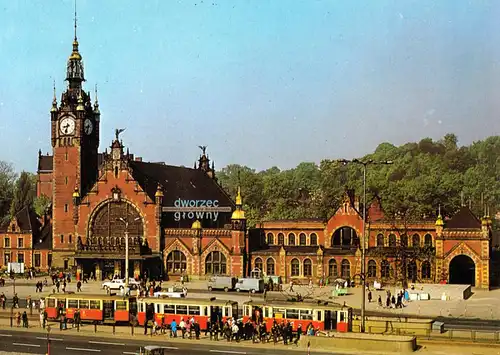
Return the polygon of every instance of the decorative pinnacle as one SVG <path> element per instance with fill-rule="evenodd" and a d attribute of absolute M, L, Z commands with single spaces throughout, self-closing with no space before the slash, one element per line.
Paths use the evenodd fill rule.
<path fill-rule="evenodd" d="M 74 7 L 74 41 L 77 41 L 77 13 L 76 4 L 76 0 L 75 0 Z"/>
<path fill-rule="evenodd" d="M 95 84 L 95 98 L 94 107 L 94 111 L 96 114 L 100 114 L 99 107 L 98 99 L 98 95 L 97 84 Z"/>
<path fill-rule="evenodd" d="M 83 102 L 84 104 L 83 100 L 82 93 L 80 90 L 79 94 L 78 99 L 77 111 L 84 111 L 85 108 L 84 107 Z"/>
<path fill-rule="evenodd" d="M 56 94 L 55 79 L 53 82 L 53 100 L 52 105 L 51 112 L 56 112 L 57 110 L 57 103 Z"/>

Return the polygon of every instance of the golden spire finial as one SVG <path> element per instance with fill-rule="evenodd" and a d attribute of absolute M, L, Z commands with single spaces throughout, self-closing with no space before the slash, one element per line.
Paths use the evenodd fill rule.
<path fill-rule="evenodd" d="M 56 112 L 57 110 L 57 104 L 56 93 L 55 80 L 54 78 L 53 85 L 53 100 L 52 105 L 51 112 Z"/>
<path fill-rule="evenodd" d="M 240 186 L 238 186 L 237 191 L 236 201 L 235 201 L 237 206 L 241 206 L 242 204 L 241 190 Z"/>

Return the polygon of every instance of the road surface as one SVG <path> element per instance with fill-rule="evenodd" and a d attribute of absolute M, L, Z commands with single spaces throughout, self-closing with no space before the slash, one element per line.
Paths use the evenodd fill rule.
<path fill-rule="evenodd" d="M 103 353 L 107 355 L 116 355 L 139 354 L 139 346 L 154 345 L 159 345 L 170 348 L 168 354 L 225 355 L 256 355 L 263 354 L 290 355 L 291 351 L 281 344 L 275 346 L 271 344 L 264 346 L 256 343 L 252 348 L 252 342 L 246 341 L 248 347 L 218 345 L 217 342 L 206 344 L 197 344 L 195 340 L 187 340 L 180 342 L 169 342 L 168 339 L 162 343 L 156 341 L 148 343 L 147 341 L 124 339 L 119 337 L 115 339 L 55 334 L 50 337 L 50 354 L 57 355 L 61 354 L 70 355 L 78 355 Z M 47 333 L 19 332 L 0 329 L 0 351 L 7 351 L 34 354 L 47 354 Z M 326 354 L 321 352 L 315 352 L 312 349 L 311 354 Z M 340 355 L 343 353 L 329 353 Z M 300 355 L 303 351 L 295 353 Z"/>

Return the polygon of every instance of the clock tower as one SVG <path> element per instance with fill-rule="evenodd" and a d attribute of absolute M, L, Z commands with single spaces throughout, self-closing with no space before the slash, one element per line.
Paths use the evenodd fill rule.
<path fill-rule="evenodd" d="M 88 193 L 97 179 L 98 169 L 98 154 L 100 114 L 96 90 L 94 106 L 91 105 L 90 93 L 83 91 L 83 84 L 85 80 L 83 64 L 76 33 L 76 13 L 75 16 L 75 33 L 72 52 L 67 62 L 67 89 L 61 96 L 61 101 L 58 107 L 55 91 L 51 110 L 51 140 L 53 151 L 52 206 L 53 210 L 53 236 L 54 266 L 61 266 L 68 267 L 73 265 L 70 254 L 74 249 L 77 238 L 74 225 L 72 196 L 77 190 L 81 197 Z"/>

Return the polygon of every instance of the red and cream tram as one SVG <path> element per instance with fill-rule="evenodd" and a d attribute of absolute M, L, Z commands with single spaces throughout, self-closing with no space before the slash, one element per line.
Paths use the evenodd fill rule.
<path fill-rule="evenodd" d="M 304 330 L 310 322 L 317 329 L 322 331 L 327 330 L 336 330 L 340 332 L 347 332 L 352 330 L 352 308 L 334 303 L 322 302 L 312 302 L 262 301 L 253 301 L 248 301 L 243 304 L 243 319 L 245 323 L 249 319 L 256 322 L 260 322 L 265 321 L 268 330 L 270 330 L 275 319 L 279 324 L 283 321 L 293 323 L 293 330 L 296 330 L 300 323 Z"/>
<path fill-rule="evenodd" d="M 153 310 L 154 314 L 154 320 L 159 324 L 170 324 L 174 319 L 178 325 L 183 317 L 185 322 L 192 317 L 199 323 L 201 329 L 207 329 L 207 322 L 224 321 L 230 317 L 238 318 L 238 303 L 231 301 L 212 299 L 180 298 L 139 298 L 137 301 L 138 310 L 137 315 L 137 319 L 140 325 L 144 325 L 148 308 Z"/>
<path fill-rule="evenodd" d="M 73 319 L 76 310 L 80 310 L 80 317 L 82 322 L 96 321 L 101 322 L 112 322 L 116 323 L 125 322 L 129 322 L 131 315 L 137 314 L 137 299 L 134 297 L 126 297 L 114 295 L 112 296 L 108 295 L 58 294 L 53 294 L 46 297 L 45 302 L 45 308 L 49 319 L 56 319 L 62 310 L 68 319 Z"/>

